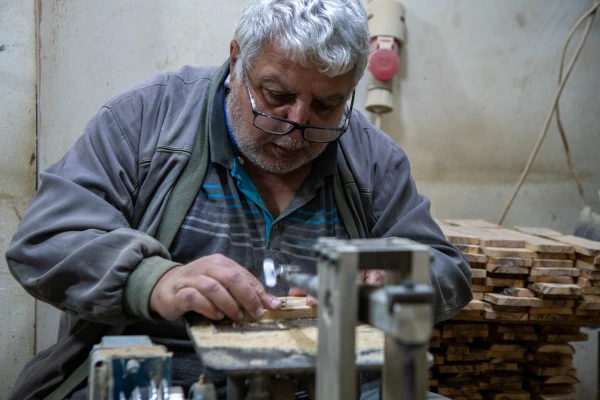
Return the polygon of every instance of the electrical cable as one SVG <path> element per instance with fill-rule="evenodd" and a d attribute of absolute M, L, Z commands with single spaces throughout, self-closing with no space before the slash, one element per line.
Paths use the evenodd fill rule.
<path fill-rule="evenodd" d="M 562 74 L 562 67 L 559 76 L 559 85 L 556 91 L 552 104 L 535 145 L 529 157 L 525 167 L 509 199 L 499 220 L 499 224 L 502 224 L 529 172 L 548 130 L 549 125 L 556 110 L 560 96 L 578 58 L 589 33 L 589 29 L 586 29 L 579 42 L 573 55 L 570 60 L 565 73 L 564 78 L 561 78 Z M 578 20 L 569 33 L 565 46 L 565 51 L 573 34 L 586 19 L 594 14 L 600 5 L 600 0 L 594 0 L 592 7 L 586 11 L 582 17 Z M 563 143 L 568 151 L 568 143 L 563 131 L 561 134 L 563 138 Z M 570 152 L 567 151 L 568 162 L 572 165 L 570 162 Z M 586 28 L 591 28 L 591 22 Z"/>

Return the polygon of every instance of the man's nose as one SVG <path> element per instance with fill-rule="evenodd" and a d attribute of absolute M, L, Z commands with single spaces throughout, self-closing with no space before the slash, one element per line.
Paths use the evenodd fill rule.
<path fill-rule="evenodd" d="M 288 110 L 287 116 L 286 118 L 299 124 L 307 124 L 308 118 L 309 118 L 310 104 L 306 102 L 301 100 L 297 100 Z"/>

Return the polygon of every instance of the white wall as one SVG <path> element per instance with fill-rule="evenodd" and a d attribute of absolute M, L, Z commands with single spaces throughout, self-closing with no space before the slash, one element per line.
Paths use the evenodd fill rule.
<path fill-rule="evenodd" d="M 23 291 L 10 274 L 3 255 L 18 224 L 33 194 L 35 186 L 35 147 L 36 125 L 35 88 L 36 83 L 35 48 L 35 23 L 33 2 L 16 2 L 12 0 L 0 0 L 0 73 L 0 247 L 0 328 L 0 400 L 7 397 L 7 389 L 11 388 L 18 373 L 27 361 L 33 356 L 35 336 L 34 330 L 35 312 L 33 299 Z"/>
<path fill-rule="evenodd" d="M 434 215 L 438 217 L 475 217 L 496 220 L 537 136 L 556 87 L 559 57 L 563 41 L 572 25 L 588 6 L 589 0 L 502 0 L 427 1 L 405 0 L 408 35 L 402 58 L 402 78 L 396 96 L 398 102 L 397 113 L 384 119 L 384 129 L 407 150 L 420 191 L 432 199 Z M 185 64 L 220 64 L 228 54 L 228 46 L 237 20 L 246 1 L 184 0 L 177 1 L 107 0 L 102 2 L 46 0 L 41 11 L 40 166 L 45 167 L 59 159 L 80 134 L 86 122 L 109 97 L 156 73 Z M 600 63 L 600 24 L 598 20 L 561 101 L 564 123 L 570 138 L 575 163 L 584 181 L 588 203 L 596 203 L 600 180 L 596 155 L 600 147 L 600 113 L 598 67 Z M 509 226 L 516 223 L 546 226 L 567 232 L 571 230 L 581 206 L 569 176 L 556 129 L 553 125 L 529 178 L 506 221 Z M 588 399 L 595 390 L 596 340 L 582 348 L 579 375 L 584 378 L 582 397 Z M 357 105 L 360 110 L 364 104 L 365 87 L 363 83 L 358 93 Z M 41 314 L 38 323 L 48 327 L 50 314 Z"/>

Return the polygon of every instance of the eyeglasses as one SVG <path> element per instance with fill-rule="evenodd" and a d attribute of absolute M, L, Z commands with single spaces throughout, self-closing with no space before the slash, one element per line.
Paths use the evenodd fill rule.
<path fill-rule="evenodd" d="M 248 84 L 248 79 L 244 73 L 244 79 L 254 118 L 253 125 L 260 130 L 277 135 L 286 135 L 297 129 L 301 131 L 304 139 L 311 142 L 326 143 L 334 141 L 347 131 L 352 112 L 355 93 L 353 90 L 349 109 L 347 109 L 345 122 L 339 127 L 330 127 L 307 125 L 297 123 L 293 121 L 268 114 L 260 111 L 256 109 L 256 105 Z"/>

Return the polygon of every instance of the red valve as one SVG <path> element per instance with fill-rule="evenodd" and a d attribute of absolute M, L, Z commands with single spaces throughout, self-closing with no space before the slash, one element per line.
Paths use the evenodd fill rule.
<path fill-rule="evenodd" d="M 369 58 L 369 63 L 368 67 L 370 71 L 376 79 L 384 82 L 392 79 L 399 69 L 399 59 L 397 54 L 394 50 L 380 48 L 372 52 Z"/>

